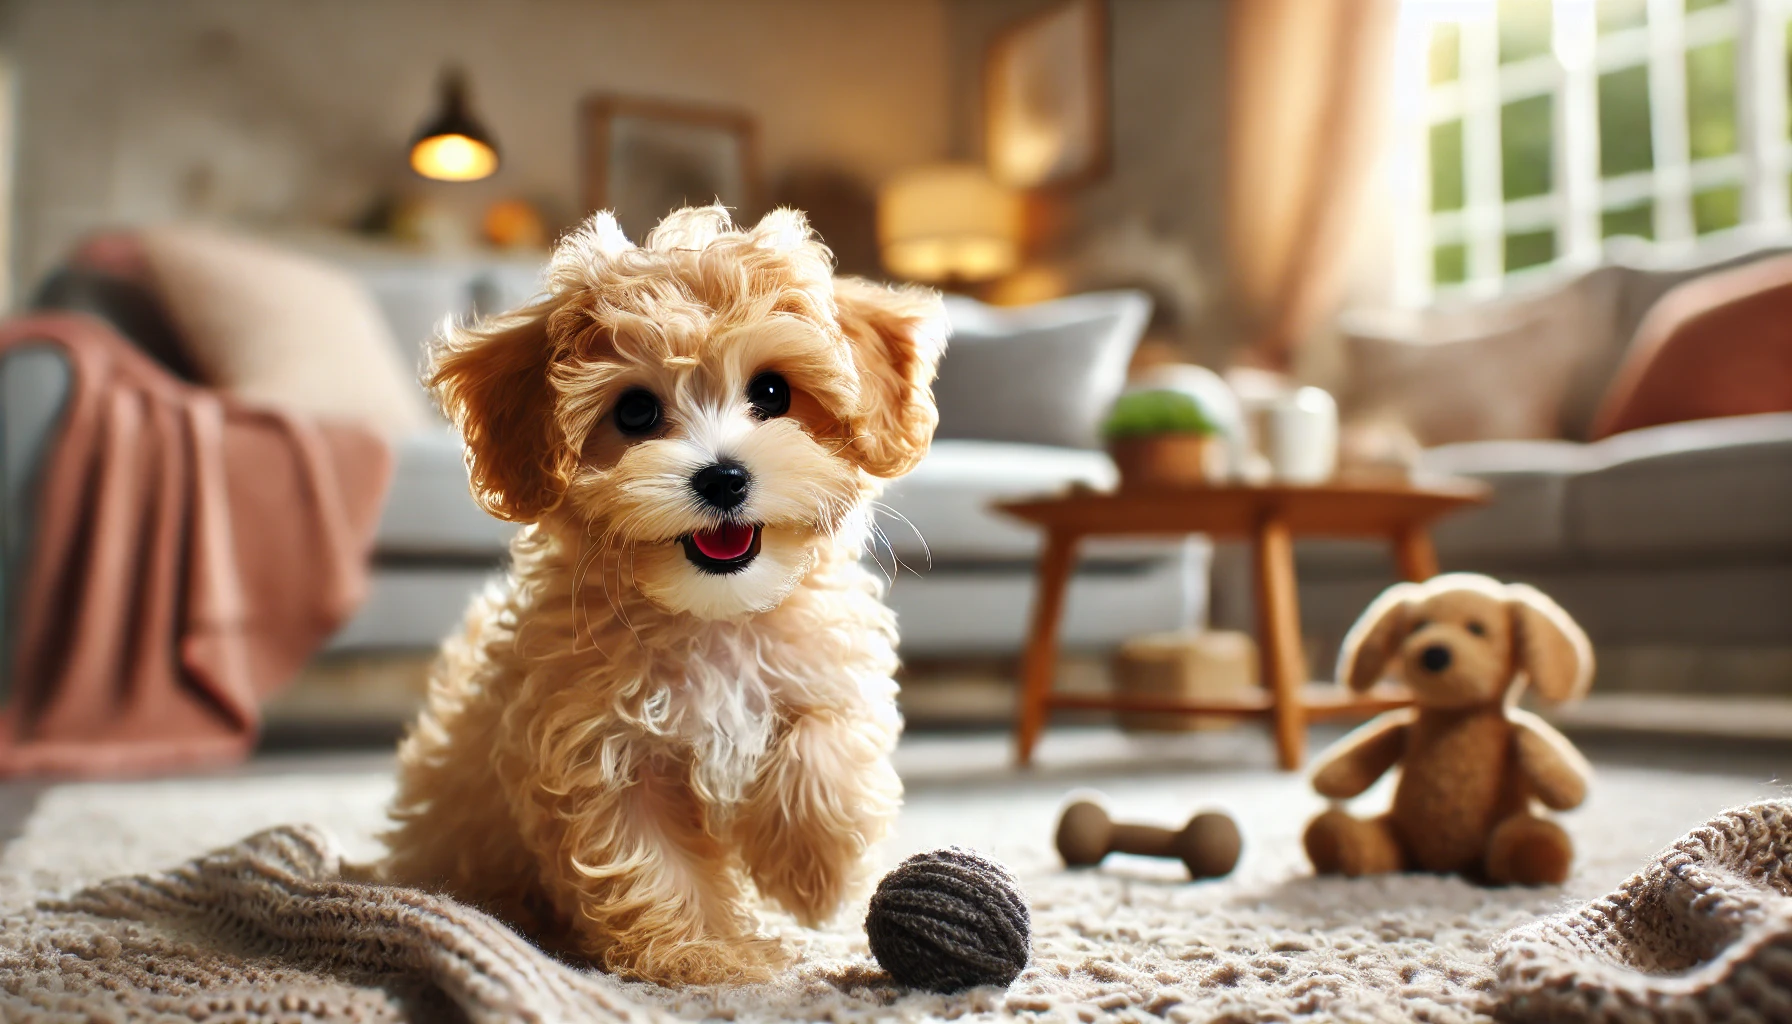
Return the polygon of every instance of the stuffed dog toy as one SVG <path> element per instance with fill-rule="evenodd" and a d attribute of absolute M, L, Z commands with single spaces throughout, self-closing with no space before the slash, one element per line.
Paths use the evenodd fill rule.
<path fill-rule="evenodd" d="M 1340 681 L 1362 692 L 1393 668 L 1413 692 L 1414 706 L 1383 714 L 1345 737 L 1320 757 L 1311 777 L 1317 792 L 1339 801 L 1359 795 L 1396 763 L 1402 768 L 1390 811 L 1364 820 L 1335 807 L 1309 823 L 1304 842 L 1309 857 L 1319 874 L 1361 875 L 1408 870 L 1457 874 L 1493 884 L 1544 884 L 1564 881 L 1572 859 L 1572 844 L 1560 826 L 1538 814 L 1537 803 L 1556 810 L 1575 808 L 1585 796 L 1591 769 L 1570 743 L 1540 718 L 1513 706 L 1526 681 L 1546 698 L 1560 701 L 1580 697 L 1592 682 L 1593 654 L 1585 634 L 1555 602 L 1533 588 L 1469 574 L 1449 574 L 1418 584 L 1396 584 L 1371 604 L 1344 640 L 1338 672 Z"/>
<path fill-rule="evenodd" d="M 901 726 L 894 704 L 895 624 L 860 556 L 870 534 L 869 506 L 885 481 L 905 473 L 926 454 L 937 419 L 930 387 L 947 335 L 938 295 L 832 276 L 832 258 L 796 211 L 778 210 L 746 230 L 717 206 L 673 212 L 637 247 L 601 212 L 557 245 L 539 302 L 476 326 L 451 330 L 433 352 L 428 382 L 463 436 L 474 496 L 493 515 L 520 523 L 507 580 L 474 602 L 432 673 L 426 707 L 399 749 L 399 786 L 379 878 L 444 891 L 508 920 L 552 951 L 658 982 L 714 983 L 763 979 L 789 960 L 782 945 L 759 931 L 750 893 L 777 902 L 807 925 L 827 919 L 863 879 L 867 848 L 884 835 L 900 803 L 900 784 L 887 759 Z"/>

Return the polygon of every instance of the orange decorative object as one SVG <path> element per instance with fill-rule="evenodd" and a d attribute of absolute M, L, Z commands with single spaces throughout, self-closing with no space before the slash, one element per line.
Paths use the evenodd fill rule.
<path fill-rule="evenodd" d="M 513 199 L 493 203 L 486 211 L 482 221 L 482 233 L 489 244 L 500 249 L 541 249 L 546 247 L 548 240 L 545 222 L 535 207 L 526 201 Z"/>

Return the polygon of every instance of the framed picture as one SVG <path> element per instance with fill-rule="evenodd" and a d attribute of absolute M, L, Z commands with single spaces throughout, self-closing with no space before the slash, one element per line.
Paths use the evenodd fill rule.
<path fill-rule="evenodd" d="M 994 178 L 1016 188 L 1087 183 L 1106 173 L 1110 156 L 1108 16 L 1105 0 L 1070 0 L 1005 29 L 990 45 L 985 64 L 985 122 L 987 162 Z"/>
<path fill-rule="evenodd" d="M 757 214 L 760 197 L 755 120 L 748 114 L 730 109 L 615 96 L 595 96 L 584 102 L 583 198 L 585 210 L 611 209 L 629 238 L 639 243 L 667 212 L 683 206 L 719 202 L 747 216 Z"/>

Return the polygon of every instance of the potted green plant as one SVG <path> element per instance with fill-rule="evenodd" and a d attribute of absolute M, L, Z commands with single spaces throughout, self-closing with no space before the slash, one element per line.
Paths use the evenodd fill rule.
<path fill-rule="evenodd" d="M 1217 407 L 1222 402 L 1209 386 L 1193 387 L 1181 382 L 1147 380 L 1128 389 L 1117 398 L 1102 425 L 1102 434 L 1109 452 L 1119 470 L 1122 487 L 1203 485 L 1214 478 L 1225 411 Z"/>

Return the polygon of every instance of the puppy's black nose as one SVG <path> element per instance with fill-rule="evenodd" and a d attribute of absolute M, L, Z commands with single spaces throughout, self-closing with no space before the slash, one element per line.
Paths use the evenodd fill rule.
<path fill-rule="evenodd" d="M 1421 653 L 1419 659 L 1421 664 L 1426 670 L 1434 673 L 1442 671 L 1448 668 L 1452 661 L 1452 653 L 1447 647 L 1440 645 L 1427 646 Z"/>
<path fill-rule="evenodd" d="M 691 479 L 691 487 L 703 501 L 714 508 L 723 511 L 732 510 L 745 502 L 750 478 L 746 468 L 728 459 L 705 467 L 696 472 Z"/>

